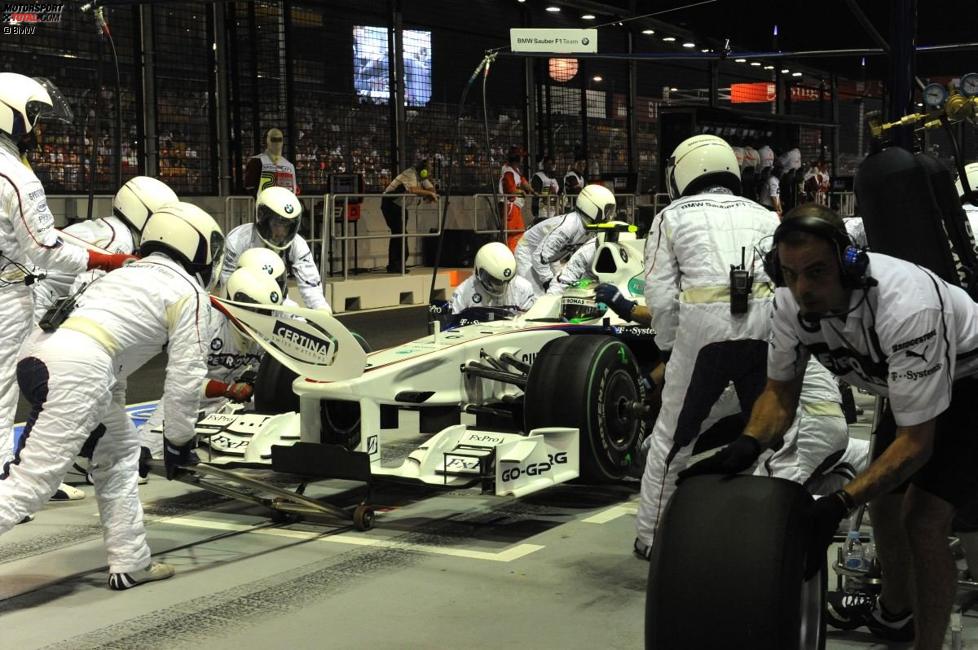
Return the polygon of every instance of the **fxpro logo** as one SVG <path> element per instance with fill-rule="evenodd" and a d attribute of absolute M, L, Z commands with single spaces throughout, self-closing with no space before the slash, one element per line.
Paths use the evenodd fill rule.
<path fill-rule="evenodd" d="M 285 351 L 300 352 L 306 354 L 312 353 L 317 359 L 318 363 L 327 364 L 331 363 L 335 355 L 336 343 L 334 338 L 323 339 L 296 328 L 285 322 L 276 320 L 273 330 L 273 334 L 283 345 Z"/>

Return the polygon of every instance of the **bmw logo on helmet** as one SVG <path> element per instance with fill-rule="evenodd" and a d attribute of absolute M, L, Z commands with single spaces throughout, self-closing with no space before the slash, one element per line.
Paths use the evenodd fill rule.
<path fill-rule="evenodd" d="M 482 302 L 482 298 L 481 294 L 477 293 L 474 293 L 472 297 L 472 301 L 477 304 Z"/>
<path fill-rule="evenodd" d="M 294 212 L 294 208 L 292 204 L 289 203 L 284 205 L 284 211 L 288 214 L 290 214 Z"/>
<path fill-rule="evenodd" d="M 280 300 L 280 297 L 278 292 L 273 291 L 270 295 L 270 299 L 273 305 L 274 304 L 278 304 Z"/>
<path fill-rule="evenodd" d="M 621 247 L 620 252 L 620 254 L 623 262 L 626 263 L 628 262 L 628 255 L 625 249 Z"/>
<path fill-rule="evenodd" d="M 509 268 L 505 268 L 507 269 L 504 269 L 503 274 L 505 278 L 509 278 L 511 276 L 512 272 L 513 271 Z"/>

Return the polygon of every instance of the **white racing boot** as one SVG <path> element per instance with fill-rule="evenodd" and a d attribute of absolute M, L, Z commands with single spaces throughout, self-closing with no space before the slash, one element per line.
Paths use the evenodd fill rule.
<path fill-rule="evenodd" d="M 63 483 L 61 483 L 55 493 L 50 497 L 49 501 L 73 501 L 85 498 L 85 493 L 81 490 Z"/>
<path fill-rule="evenodd" d="M 132 572 L 124 573 L 110 573 L 108 584 L 109 588 L 113 590 L 126 590 L 144 583 L 166 579 L 172 577 L 175 572 L 172 566 L 161 562 L 151 562 L 147 568 Z"/>

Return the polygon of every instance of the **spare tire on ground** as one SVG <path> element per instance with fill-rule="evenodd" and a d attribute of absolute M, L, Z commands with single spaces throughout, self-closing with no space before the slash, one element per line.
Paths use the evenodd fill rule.
<path fill-rule="evenodd" d="M 524 427 L 527 432 L 541 427 L 571 427 L 580 429 L 581 478 L 585 481 L 602 482 L 617 480 L 626 475 L 649 425 L 635 407 L 643 403 L 645 395 L 635 357 L 628 346 L 612 336 L 582 334 L 562 337 L 547 342 L 538 353 L 530 368 L 524 398 Z"/>
<path fill-rule="evenodd" d="M 652 553 L 647 591 L 645 648 L 649 650 L 694 650 L 735 649 L 766 650 L 822 650 L 825 645 L 825 622 L 822 615 L 825 586 L 825 567 L 816 578 L 803 582 L 812 498 L 800 484 L 781 479 L 749 476 L 696 476 L 684 482 L 669 502 L 657 532 Z"/>

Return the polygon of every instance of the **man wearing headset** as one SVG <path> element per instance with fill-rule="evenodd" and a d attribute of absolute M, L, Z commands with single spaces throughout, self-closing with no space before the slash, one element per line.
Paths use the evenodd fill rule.
<path fill-rule="evenodd" d="M 417 195 L 428 201 L 435 201 L 438 197 L 433 184 L 429 179 L 429 164 L 427 160 L 420 160 L 413 166 L 402 171 L 386 188 L 381 203 L 381 210 L 392 235 L 389 243 L 387 273 L 407 273 L 404 264 L 407 253 L 407 247 L 402 248 L 402 243 L 397 235 L 404 234 L 407 214 L 403 206 L 404 196 L 388 196 L 408 193 Z"/>
<path fill-rule="evenodd" d="M 841 218 L 828 208 L 808 203 L 789 212 L 776 232 L 766 265 L 777 285 L 768 362 L 768 380 L 742 436 L 721 451 L 689 468 L 679 479 L 702 473 L 737 473 L 751 466 L 760 452 L 778 441 L 789 425 L 797 402 L 803 369 L 811 354 L 843 380 L 890 400 L 877 428 L 877 458 L 845 488 L 814 502 L 808 574 L 815 574 L 842 518 L 868 501 L 885 579 L 882 594 L 874 607 L 870 602 L 861 622 L 877 635 L 892 640 L 912 638 L 916 627 L 916 650 L 940 649 L 956 589 L 956 568 L 946 541 L 955 511 L 978 495 L 978 435 L 973 431 L 978 412 L 978 307 L 962 288 L 946 284 L 933 273 L 915 264 L 851 247 Z"/>

